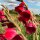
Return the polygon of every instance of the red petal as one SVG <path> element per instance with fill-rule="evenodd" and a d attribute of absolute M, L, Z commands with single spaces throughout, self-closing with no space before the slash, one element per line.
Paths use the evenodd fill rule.
<path fill-rule="evenodd" d="M 23 12 L 24 11 L 26 10 L 22 7 L 18 6 L 16 8 L 15 6 L 15 11 L 19 13 Z"/>
<path fill-rule="evenodd" d="M 10 40 L 16 36 L 17 34 L 15 29 L 11 28 L 7 28 L 5 34 L 4 33 L 6 39 L 7 38 L 9 40 Z"/>
<path fill-rule="evenodd" d="M 4 15 L 4 13 L 1 9 L 0 11 L 0 15 Z"/>
<path fill-rule="evenodd" d="M 30 10 L 26 10 L 26 11 L 20 13 L 20 15 L 26 20 L 24 21 L 28 21 L 30 19 L 31 15 L 29 11 Z"/>

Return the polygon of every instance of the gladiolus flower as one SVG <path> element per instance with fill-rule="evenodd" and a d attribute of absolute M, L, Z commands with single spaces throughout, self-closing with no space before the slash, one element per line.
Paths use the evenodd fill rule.
<path fill-rule="evenodd" d="M 1 15 L 0 18 L 3 19 L 6 17 L 3 15 Z"/>
<path fill-rule="evenodd" d="M 28 10 L 25 11 L 20 13 L 20 15 L 18 19 L 24 23 L 28 21 L 31 17 L 30 11 Z"/>
<path fill-rule="evenodd" d="M 36 29 L 36 26 L 31 22 L 29 23 L 27 23 L 25 27 L 26 27 L 26 32 L 29 34 L 35 33 Z"/>
<path fill-rule="evenodd" d="M 16 30 L 12 28 L 7 28 L 4 35 L 7 40 L 10 40 L 16 36 L 17 34 Z"/>
<path fill-rule="evenodd" d="M 15 11 L 19 13 L 23 12 L 24 11 L 25 11 L 24 7 L 17 6 L 16 8 L 15 6 Z"/>
<path fill-rule="evenodd" d="M 29 10 L 25 10 L 25 11 L 20 13 L 20 15 L 27 19 L 30 19 L 31 15 Z"/>
<path fill-rule="evenodd" d="M 1 9 L 0 11 L 0 15 L 4 15 L 4 13 Z"/>
<path fill-rule="evenodd" d="M 0 23 L 3 17 L 4 18 L 5 17 L 1 15 L 4 15 L 4 13 L 1 9 L 0 12 Z"/>
<path fill-rule="evenodd" d="M 15 29 L 16 28 L 7 28 L 5 32 L 4 37 L 8 40 L 22 40 L 22 37 L 18 35 Z"/>

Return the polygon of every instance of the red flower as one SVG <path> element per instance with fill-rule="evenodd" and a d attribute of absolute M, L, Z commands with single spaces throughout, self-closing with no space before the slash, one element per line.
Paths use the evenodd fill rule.
<path fill-rule="evenodd" d="M 29 10 L 25 10 L 25 11 L 20 13 L 20 15 L 24 17 L 25 18 L 30 18 L 31 15 Z"/>
<path fill-rule="evenodd" d="M 26 32 L 29 34 L 35 33 L 36 29 L 36 26 L 31 22 L 29 23 L 27 23 L 25 27 L 26 27 Z"/>
<path fill-rule="evenodd" d="M 22 1 L 19 5 L 19 6 L 24 7 L 25 3 L 23 2 Z"/>
<path fill-rule="evenodd" d="M 0 21 L 1 23 L 1 19 L 5 17 L 4 16 L 3 17 L 4 13 L 1 9 L 0 11 Z"/>
<path fill-rule="evenodd" d="M 20 15 L 18 19 L 24 23 L 30 19 L 31 15 L 29 10 L 27 10 L 25 11 L 20 13 Z"/>
<path fill-rule="evenodd" d="M 18 35 L 15 29 L 11 28 L 7 28 L 5 33 L 4 36 L 7 40 L 22 40 L 23 38 L 23 37 Z"/>
<path fill-rule="evenodd" d="M 1 9 L 0 11 L 0 15 L 4 15 L 4 13 Z"/>
<path fill-rule="evenodd" d="M 6 17 L 3 15 L 1 15 L 0 18 L 3 19 Z"/>
<path fill-rule="evenodd" d="M 12 28 L 7 28 L 5 34 L 4 35 L 7 40 L 10 40 L 16 36 L 17 34 L 16 30 Z"/>
<path fill-rule="evenodd" d="M 23 12 L 24 11 L 25 11 L 24 7 L 17 6 L 16 8 L 15 6 L 15 11 L 19 13 Z"/>
<path fill-rule="evenodd" d="M 6 40 L 4 36 L 2 35 L 4 34 L 0 34 L 0 40 Z"/>
<path fill-rule="evenodd" d="M 0 15 L 0 22 L 2 22 L 2 21 L 5 17 L 6 16 Z"/>

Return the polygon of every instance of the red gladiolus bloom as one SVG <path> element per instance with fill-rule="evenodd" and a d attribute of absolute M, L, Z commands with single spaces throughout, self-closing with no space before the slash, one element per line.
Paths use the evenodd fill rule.
<path fill-rule="evenodd" d="M 16 36 L 17 34 L 16 30 L 12 28 L 7 28 L 5 34 L 4 35 L 7 40 L 10 40 Z"/>
<path fill-rule="evenodd" d="M 25 27 L 26 27 L 26 30 L 28 34 L 29 34 L 35 33 L 36 29 L 36 26 L 31 22 L 29 23 L 27 23 Z"/>
<path fill-rule="evenodd" d="M 4 13 L 1 9 L 0 11 L 0 21 L 1 23 L 1 19 L 5 17 L 1 15 L 4 15 Z"/>
<path fill-rule="evenodd" d="M 18 35 L 15 29 L 11 28 L 7 28 L 5 33 L 4 36 L 7 40 L 22 40 L 23 37 Z"/>
<path fill-rule="evenodd" d="M 5 16 L 1 15 L 0 15 L 0 21 L 1 23 L 3 18 L 4 20 Z"/>
<path fill-rule="evenodd" d="M 17 6 L 16 8 L 15 6 L 15 11 L 19 13 L 23 12 L 24 11 L 25 11 L 24 7 Z"/>
<path fill-rule="evenodd" d="M 0 11 L 0 15 L 4 15 L 4 13 L 1 9 Z"/>
<path fill-rule="evenodd" d="M 6 40 L 4 36 L 2 35 L 4 34 L 0 34 L 0 40 Z"/>
<path fill-rule="evenodd" d="M 25 22 L 28 21 L 30 19 L 31 15 L 29 10 L 27 10 L 25 11 L 20 13 L 19 21 L 20 20 Z"/>
<path fill-rule="evenodd" d="M 25 3 L 23 2 L 22 1 L 19 5 L 19 6 L 24 7 Z"/>

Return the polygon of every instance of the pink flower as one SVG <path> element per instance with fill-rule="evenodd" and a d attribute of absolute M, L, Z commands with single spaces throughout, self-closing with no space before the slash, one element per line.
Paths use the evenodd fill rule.
<path fill-rule="evenodd" d="M 20 20 L 18 21 L 23 21 L 21 22 L 25 23 L 30 19 L 31 15 L 30 11 L 28 10 L 25 11 L 20 13 L 20 15 L 18 19 Z"/>
<path fill-rule="evenodd" d="M 17 6 L 16 8 L 15 6 L 15 11 L 19 13 L 23 12 L 24 11 L 25 11 L 24 7 Z"/>
<path fill-rule="evenodd" d="M 4 20 L 5 16 L 1 15 L 0 15 L 0 21 L 1 23 L 3 18 Z"/>
<path fill-rule="evenodd" d="M 4 13 L 1 9 L 0 11 L 0 20 L 4 18 L 5 18 Z"/>
<path fill-rule="evenodd" d="M 3 19 L 6 17 L 3 15 L 1 15 L 0 18 Z"/>
<path fill-rule="evenodd" d="M 4 13 L 1 9 L 0 11 L 0 15 L 4 15 Z"/>
<path fill-rule="evenodd" d="M 22 40 L 23 38 L 23 37 L 18 35 L 15 29 L 16 28 L 7 28 L 5 33 L 4 36 L 7 40 Z"/>
<path fill-rule="evenodd" d="M 27 22 L 30 18 L 31 16 L 31 14 L 29 10 L 27 10 L 21 13 L 19 14 L 26 19 Z"/>
<path fill-rule="evenodd" d="M 7 28 L 5 34 L 4 35 L 7 40 L 10 40 L 16 36 L 17 34 L 16 30 L 12 28 Z"/>
<path fill-rule="evenodd" d="M 24 17 L 26 19 L 30 19 L 31 15 L 31 14 L 29 10 L 25 10 L 25 11 L 20 13 L 20 15 Z"/>
<path fill-rule="evenodd" d="M 29 24 L 28 22 L 25 26 L 26 28 L 26 32 L 29 34 L 35 33 L 36 29 L 36 27 L 31 21 Z"/>

